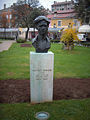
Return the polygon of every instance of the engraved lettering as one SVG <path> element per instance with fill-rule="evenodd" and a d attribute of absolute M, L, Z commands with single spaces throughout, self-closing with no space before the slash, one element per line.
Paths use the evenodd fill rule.
<path fill-rule="evenodd" d="M 36 68 L 32 69 L 32 70 L 34 73 L 36 80 L 48 80 L 48 72 L 51 72 L 53 70 L 51 69 L 46 69 L 48 68 L 44 69 L 34 69 Z"/>
<path fill-rule="evenodd" d="M 45 69 L 42 71 L 53 71 L 50 69 Z"/>

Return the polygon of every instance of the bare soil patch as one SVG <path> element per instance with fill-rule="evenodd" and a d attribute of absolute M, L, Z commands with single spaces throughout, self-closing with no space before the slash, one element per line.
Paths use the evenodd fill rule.
<path fill-rule="evenodd" d="M 90 98 L 90 78 L 88 79 L 84 79 L 68 78 L 61 78 L 63 79 L 59 78 L 61 79 L 55 79 L 54 82 L 54 93 L 53 98 L 54 100 L 69 99 L 77 99 Z M 9 103 L 26 102 L 30 102 L 30 80 L 19 80 L 12 79 L 8 80 L 0 80 L 0 103 Z"/>

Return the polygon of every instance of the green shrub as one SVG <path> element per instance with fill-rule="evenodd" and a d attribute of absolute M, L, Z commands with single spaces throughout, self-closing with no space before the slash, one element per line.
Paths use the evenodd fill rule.
<path fill-rule="evenodd" d="M 30 38 L 27 40 L 32 41 L 32 39 Z"/>
<path fill-rule="evenodd" d="M 4 40 L 2 39 L 7 40 L 14 40 L 16 38 L 12 37 L 5 37 L 7 38 L 4 37 L 0 37 L 1 40 Z"/>
<path fill-rule="evenodd" d="M 50 40 L 53 44 L 53 42 L 56 43 L 60 42 L 60 40 L 56 39 L 52 39 Z"/>
<path fill-rule="evenodd" d="M 19 43 L 24 43 L 25 41 L 26 40 L 19 38 L 21 39 L 17 39 L 16 42 Z"/>
<path fill-rule="evenodd" d="M 90 42 L 81 42 L 82 45 L 88 47 L 90 47 Z"/>

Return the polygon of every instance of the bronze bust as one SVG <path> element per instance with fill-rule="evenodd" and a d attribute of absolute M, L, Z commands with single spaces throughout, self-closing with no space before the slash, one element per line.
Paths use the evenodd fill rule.
<path fill-rule="evenodd" d="M 48 19 L 49 18 L 47 18 L 44 16 L 40 16 L 38 17 L 34 20 L 34 22 L 35 26 L 38 31 L 38 35 L 32 40 L 32 44 L 34 47 L 37 53 L 47 53 L 48 51 L 49 48 L 50 50 L 50 41 L 48 37 L 48 31 L 49 23 L 50 23 Z"/>

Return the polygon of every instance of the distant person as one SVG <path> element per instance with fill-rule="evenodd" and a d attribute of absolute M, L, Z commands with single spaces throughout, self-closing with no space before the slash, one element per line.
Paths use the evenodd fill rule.
<path fill-rule="evenodd" d="M 15 36 L 15 40 L 19 39 L 18 38 L 18 31 Z"/>

